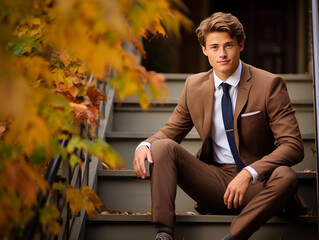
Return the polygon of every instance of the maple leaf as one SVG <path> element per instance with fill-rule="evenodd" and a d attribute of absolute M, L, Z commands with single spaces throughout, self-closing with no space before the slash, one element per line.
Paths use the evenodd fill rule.
<path fill-rule="evenodd" d="M 102 205 L 102 201 L 100 199 L 91 188 L 87 186 L 83 186 L 79 189 L 75 189 L 70 185 L 68 185 L 66 191 L 66 203 L 69 203 L 71 211 L 75 214 L 79 212 L 82 208 L 86 208 L 85 209 L 91 219 L 92 218 L 96 215 L 97 212 L 96 209 L 100 209 Z"/>
<path fill-rule="evenodd" d="M 56 206 L 45 205 L 43 209 L 40 209 L 40 221 L 42 225 L 48 227 L 48 228 L 54 235 L 58 235 L 61 227 L 58 221 L 58 220 L 60 217 L 60 212 Z"/>
<path fill-rule="evenodd" d="M 146 52 L 143 47 L 141 42 L 138 40 L 134 40 L 133 43 L 134 46 L 142 56 L 142 57 L 146 58 Z"/>
<path fill-rule="evenodd" d="M 89 154 L 95 156 L 101 161 L 109 166 L 113 169 L 123 169 L 124 167 L 124 161 L 122 157 L 107 143 L 101 139 L 98 138 L 91 141 L 86 140 L 81 138 L 78 136 L 72 136 L 66 148 L 69 154 L 73 153 L 73 152 L 75 148 L 80 149 L 84 148 L 83 149 Z"/>
<path fill-rule="evenodd" d="M 76 120 L 77 125 L 79 125 L 86 119 L 91 126 L 100 126 L 98 121 L 91 109 L 86 106 L 82 104 L 78 104 L 71 102 L 70 105 L 71 106 L 74 108 L 74 113 Z"/>
<path fill-rule="evenodd" d="M 63 69 L 59 69 L 55 68 L 57 69 L 53 69 L 53 77 L 54 81 L 57 86 L 61 84 L 61 83 L 65 83 L 66 77 L 64 73 L 64 70 Z"/>
<path fill-rule="evenodd" d="M 15 164 L 5 164 L 5 170 L 6 168 L 5 175 L 6 181 L 11 183 L 7 187 L 9 193 L 17 193 L 23 198 L 26 205 L 30 207 L 36 202 L 36 197 L 39 190 L 35 187 L 35 183 L 37 183 L 43 193 L 48 189 L 48 185 L 44 179 L 36 170 L 31 168 L 25 161 L 23 158 L 22 160 L 13 162 Z M 19 178 L 15 177 L 19 175 Z"/>
<path fill-rule="evenodd" d="M 100 90 L 101 89 L 93 88 L 93 87 L 88 90 L 87 94 L 89 98 L 92 103 L 93 106 L 97 109 L 99 109 L 100 103 L 100 101 L 106 101 L 107 99 L 105 93 Z"/>
<path fill-rule="evenodd" d="M 55 90 L 53 91 L 60 93 L 66 97 L 68 101 L 73 102 L 77 95 L 78 95 L 79 91 L 79 89 L 78 88 L 74 86 L 70 87 L 63 84 L 59 84 Z"/>

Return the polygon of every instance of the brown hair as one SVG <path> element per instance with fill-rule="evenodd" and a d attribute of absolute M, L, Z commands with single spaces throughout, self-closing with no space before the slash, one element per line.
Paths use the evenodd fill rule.
<path fill-rule="evenodd" d="M 209 17 L 202 21 L 198 27 L 195 32 L 201 45 L 205 47 L 206 41 L 206 37 L 209 33 L 214 32 L 228 32 L 232 38 L 236 37 L 239 44 L 240 43 L 247 38 L 246 37 L 243 26 L 240 22 L 236 17 L 229 13 L 218 12 L 213 14 Z"/>

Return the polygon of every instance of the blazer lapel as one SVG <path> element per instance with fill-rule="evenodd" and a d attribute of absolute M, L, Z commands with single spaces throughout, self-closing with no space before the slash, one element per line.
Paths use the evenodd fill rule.
<path fill-rule="evenodd" d="M 214 84 L 213 71 L 210 71 L 212 72 L 208 75 L 209 77 L 208 81 L 205 81 L 202 85 L 202 96 L 203 115 L 202 130 L 203 128 L 202 136 L 203 142 L 207 139 L 210 134 L 211 127 L 212 121 L 212 115 L 214 96 L 213 98 L 214 92 Z"/>
<path fill-rule="evenodd" d="M 238 150 L 239 148 L 239 143 L 238 126 L 238 124 L 237 126 L 239 114 L 240 114 L 248 99 L 249 92 L 251 87 L 251 83 L 249 81 L 251 78 L 249 68 L 244 62 L 242 66 L 242 71 L 240 81 L 238 87 L 238 91 L 234 116 L 234 128 L 235 140 L 237 148 Z"/>

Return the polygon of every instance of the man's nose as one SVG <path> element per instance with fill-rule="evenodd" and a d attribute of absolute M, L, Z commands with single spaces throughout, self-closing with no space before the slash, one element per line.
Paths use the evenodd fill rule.
<path fill-rule="evenodd" d="M 221 58 L 225 58 L 227 55 L 227 53 L 225 49 L 224 48 L 220 48 L 219 57 Z"/>

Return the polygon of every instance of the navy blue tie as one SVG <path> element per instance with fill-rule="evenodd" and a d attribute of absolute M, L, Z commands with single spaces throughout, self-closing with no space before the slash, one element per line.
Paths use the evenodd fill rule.
<path fill-rule="evenodd" d="M 222 101 L 222 113 L 225 130 L 229 145 L 236 164 L 239 171 L 241 171 L 245 166 L 241 160 L 237 149 L 236 146 L 234 135 L 233 119 L 233 115 L 232 104 L 231 99 L 228 92 L 229 84 L 225 83 L 222 83 L 223 92 Z"/>

